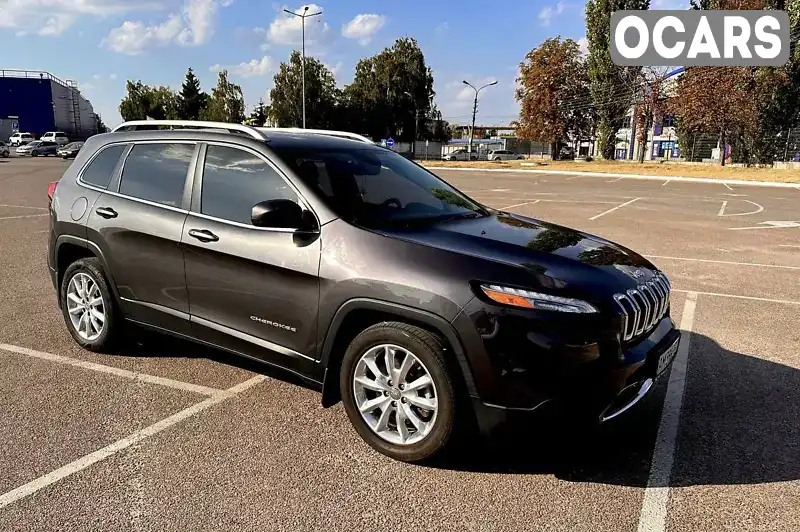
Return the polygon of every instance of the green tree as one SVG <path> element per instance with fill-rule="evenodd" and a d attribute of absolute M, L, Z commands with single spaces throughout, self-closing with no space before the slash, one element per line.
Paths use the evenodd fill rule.
<path fill-rule="evenodd" d="M 159 120 L 180 118 L 179 113 L 179 102 L 178 97 L 169 87 L 151 87 L 139 81 L 134 82 L 129 80 L 126 85 L 127 94 L 120 103 L 119 110 L 124 121 L 139 120 L 144 120 L 148 118 Z"/>
<path fill-rule="evenodd" d="M 264 126 L 267 122 L 269 115 L 270 109 L 266 105 L 263 100 L 261 97 L 251 113 L 248 118 L 248 124 L 255 126 Z"/>
<path fill-rule="evenodd" d="M 207 93 L 201 91 L 199 80 L 190 67 L 188 70 L 179 95 L 180 107 L 180 118 L 188 120 L 199 120 L 201 112 L 206 106 L 209 97 Z"/>
<path fill-rule="evenodd" d="M 644 10 L 649 8 L 649 0 L 589 0 L 586 5 L 586 19 L 589 54 L 587 66 L 590 83 L 591 98 L 596 118 L 595 132 L 599 149 L 604 159 L 612 159 L 615 151 L 616 135 L 631 104 L 630 87 L 626 85 L 626 81 L 636 79 L 637 67 L 620 67 L 612 62 L 610 52 L 610 20 L 612 12 L 619 10 Z"/>
<path fill-rule="evenodd" d="M 245 116 L 245 105 L 242 90 L 240 86 L 229 81 L 227 70 L 223 70 L 219 73 L 217 86 L 212 90 L 212 94 L 208 100 L 207 106 L 201 112 L 201 119 L 212 121 L 232 123 L 243 123 Z"/>
<path fill-rule="evenodd" d="M 520 104 L 520 118 L 515 123 L 520 138 L 546 142 L 550 143 L 553 156 L 557 158 L 562 141 L 566 140 L 569 133 L 577 137 L 584 136 L 588 125 L 589 111 L 585 104 L 589 96 L 585 62 L 575 41 L 568 39 L 562 41 L 560 37 L 547 40 L 538 47 L 530 51 L 520 66 L 519 88 L 516 92 L 516 98 Z"/>
<path fill-rule="evenodd" d="M 95 115 L 96 121 L 96 127 L 97 133 L 101 134 L 109 132 L 110 130 L 104 123 L 101 116 L 99 114 Z"/>
<path fill-rule="evenodd" d="M 338 110 L 339 94 L 333 74 L 322 62 L 314 58 L 305 57 L 305 86 L 306 126 L 310 128 L 333 129 L 338 121 Z M 274 78 L 274 86 L 270 93 L 270 115 L 278 127 L 303 127 L 302 115 L 302 57 L 300 52 L 292 51 L 288 62 L 282 62 Z"/>
<path fill-rule="evenodd" d="M 390 47 L 372 57 L 362 59 L 357 64 L 353 83 L 345 88 L 344 95 L 348 109 L 349 126 L 374 138 L 393 138 L 406 141 L 413 141 L 415 129 L 419 138 L 429 134 L 428 128 L 420 127 L 420 121 L 436 119 L 432 103 L 434 95 L 432 70 L 426 65 L 424 56 L 416 40 L 412 38 L 400 38 Z"/>

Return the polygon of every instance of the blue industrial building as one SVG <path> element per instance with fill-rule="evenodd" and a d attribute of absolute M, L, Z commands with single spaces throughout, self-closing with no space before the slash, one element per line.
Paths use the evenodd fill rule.
<path fill-rule="evenodd" d="M 11 70 L 0 70 L 0 140 L 6 140 L 14 131 L 29 132 L 38 138 L 48 131 L 64 131 L 70 139 L 84 139 L 97 133 L 98 119 L 91 104 L 79 91 L 75 82 L 61 80 L 47 72 Z"/>

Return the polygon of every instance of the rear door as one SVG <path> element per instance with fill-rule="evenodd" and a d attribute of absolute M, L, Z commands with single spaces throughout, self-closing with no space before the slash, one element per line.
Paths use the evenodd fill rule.
<path fill-rule="evenodd" d="M 121 297 L 121 304 L 127 317 L 139 322 L 187 335 L 191 333 L 183 256 L 180 241 L 190 199 L 191 182 L 186 178 L 193 175 L 197 146 L 195 142 L 143 142 L 130 146 L 120 169 L 109 183 L 108 188 L 92 207 L 88 224 L 89 237 L 101 247 Z"/>
<path fill-rule="evenodd" d="M 319 234 L 299 234 L 295 229 L 254 227 L 250 221 L 252 208 L 256 203 L 276 199 L 289 199 L 304 204 L 295 189 L 262 154 L 232 144 L 208 144 L 203 164 L 198 167 L 193 194 L 192 207 L 183 230 L 182 241 L 185 250 L 187 283 L 193 331 L 198 338 L 244 354 L 267 360 L 305 373 L 313 364 L 319 291 L 318 275 L 321 245 Z"/>

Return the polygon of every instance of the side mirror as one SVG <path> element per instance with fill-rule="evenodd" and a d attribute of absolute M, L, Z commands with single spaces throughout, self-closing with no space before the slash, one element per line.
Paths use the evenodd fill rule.
<path fill-rule="evenodd" d="M 271 200 L 261 202 L 253 206 L 251 213 L 251 221 L 254 226 L 259 227 L 281 228 L 292 229 L 304 229 L 306 225 L 303 210 L 297 203 L 291 200 L 283 199 Z"/>

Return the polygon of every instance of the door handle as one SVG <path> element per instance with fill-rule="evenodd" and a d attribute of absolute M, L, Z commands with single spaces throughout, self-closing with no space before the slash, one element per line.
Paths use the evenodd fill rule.
<path fill-rule="evenodd" d="M 101 207 L 96 209 L 96 213 L 100 216 L 107 219 L 115 218 L 119 215 L 115 210 L 109 207 Z"/>
<path fill-rule="evenodd" d="M 219 237 L 210 231 L 203 229 L 192 229 L 188 231 L 188 235 L 199 240 L 206 243 L 219 241 Z"/>

